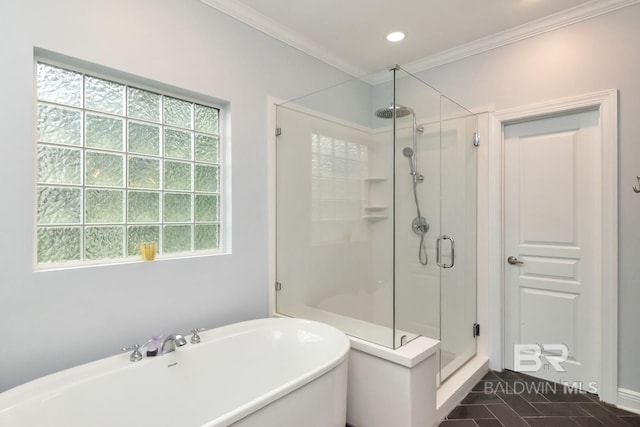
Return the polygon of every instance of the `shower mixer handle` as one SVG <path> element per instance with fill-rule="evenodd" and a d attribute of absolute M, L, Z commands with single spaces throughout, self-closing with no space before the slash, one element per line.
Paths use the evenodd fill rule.
<path fill-rule="evenodd" d="M 423 236 L 424 235 L 429 231 L 430 227 L 430 226 L 424 217 L 415 217 L 412 222 L 411 227 L 415 234 Z"/>

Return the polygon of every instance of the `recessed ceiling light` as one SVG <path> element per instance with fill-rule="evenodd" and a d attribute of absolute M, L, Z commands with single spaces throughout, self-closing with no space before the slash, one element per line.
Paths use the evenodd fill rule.
<path fill-rule="evenodd" d="M 405 38 L 405 34 L 402 32 L 392 32 L 387 35 L 387 40 L 391 42 L 397 42 L 402 40 Z"/>

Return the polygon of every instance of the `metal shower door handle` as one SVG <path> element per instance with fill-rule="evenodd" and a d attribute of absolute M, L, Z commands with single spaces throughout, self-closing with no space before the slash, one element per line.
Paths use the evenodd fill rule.
<path fill-rule="evenodd" d="M 436 246 L 436 261 L 438 266 L 442 268 L 452 268 L 455 263 L 455 243 L 452 237 L 445 235 L 443 235 L 437 239 Z M 441 244 L 442 240 L 449 240 L 451 244 L 451 264 L 443 264 L 441 261 Z"/>

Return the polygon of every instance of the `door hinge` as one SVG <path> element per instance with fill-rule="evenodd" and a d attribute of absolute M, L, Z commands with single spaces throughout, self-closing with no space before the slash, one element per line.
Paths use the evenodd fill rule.
<path fill-rule="evenodd" d="M 280 291 L 282 289 L 282 285 L 281 282 L 275 282 L 275 289 L 276 291 Z"/>
<path fill-rule="evenodd" d="M 476 148 L 477 147 L 480 145 L 480 136 L 478 132 L 474 132 L 473 137 L 473 144 Z"/>
<path fill-rule="evenodd" d="M 280 136 L 282 133 L 282 129 L 279 127 L 275 129 L 275 134 L 276 136 Z"/>
<path fill-rule="evenodd" d="M 473 326 L 473 336 L 474 338 L 480 336 L 480 326 L 478 323 L 474 323 Z"/>

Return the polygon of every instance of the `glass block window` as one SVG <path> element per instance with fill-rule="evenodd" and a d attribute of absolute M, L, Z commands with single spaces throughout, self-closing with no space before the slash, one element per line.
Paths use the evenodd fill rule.
<path fill-rule="evenodd" d="M 156 242 L 159 255 L 219 250 L 221 246 L 221 182 L 219 109 L 175 97 L 43 63 L 37 62 L 37 216 L 37 263 L 42 264 L 119 259 L 140 256 L 140 243 Z"/>
<path fill-rule="evenodd" d="M 335 220 L 361 220 L 363 203 L 362 178 L 367 176 L 368 164 L 368 147 L 363 144 L 335 138 L 329 136 L 311 133 L 311 148 L 312 206 L 312 221 Z"/>

